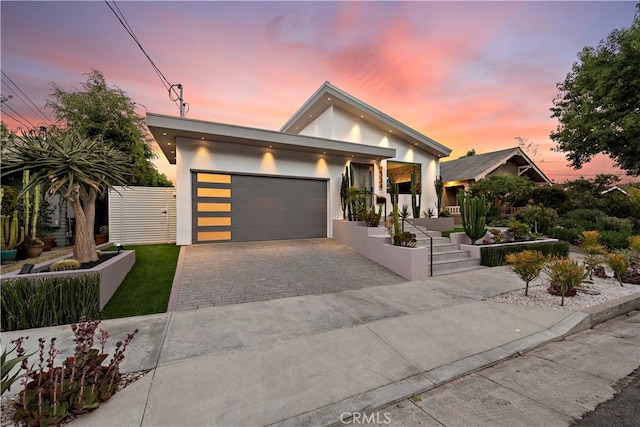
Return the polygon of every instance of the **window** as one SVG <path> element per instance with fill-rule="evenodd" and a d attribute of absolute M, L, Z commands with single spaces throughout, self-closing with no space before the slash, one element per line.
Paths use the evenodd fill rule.
<path fill-rule="evenodd" d="M 398 185 L 400 195 L 401 194 L 411 194 L 411 176 L 415 173 L 418 190 L 420 194 L 421 174 L 421 164 L 413 163 L 408 163 L 391 161 L 387 161 L 387 176 L 393 178 Z"/>

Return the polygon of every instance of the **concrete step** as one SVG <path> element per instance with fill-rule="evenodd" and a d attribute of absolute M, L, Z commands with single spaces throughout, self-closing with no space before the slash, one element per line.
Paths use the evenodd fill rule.
<path fill-rule="evenodd" d="M 469 255 L 469 251 L 464 251 L 459 249 L 457 250 L 450 250 L 439 252 L 434 251 L 433 256 L 433 260 L 434 264 L 441 262 L 451 261 L 464 260 L 471 259 Z"/>
<path fill-rule="evenodd" d="M 437 261 L 434 260 L 433 267 L 433 275 L 446 274 L 456 272 L 471 270 L 485 267 L 480 265 L 480 260 L 473 258 L 462 258 L 460 259 L 453 259 Z"/>
<path fill-rule="evenodd" d="M 451 244 L 449 238 L 447 237 L 433 237 L 431 240 L 429 237 L 416 235 L 416 239 L 418 247 L 419 246 L 429 246 L 432 239 L 434 246 L 438 245 Z"/>
<path fill-rule="evenodd" d="M 458 273 L 466 271 L 470 271 L 484 269 L 488 268 L 490 267 L 479 265 L 474 265 L 472 266 L 458 267 L 450 269 L 440 270 L 436 271 L 434 268 L 433 276 L 441 276 L 449 274 Z"/>

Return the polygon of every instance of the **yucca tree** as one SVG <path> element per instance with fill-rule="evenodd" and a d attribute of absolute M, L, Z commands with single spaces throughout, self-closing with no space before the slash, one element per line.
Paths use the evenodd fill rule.
<path fill-rule="evenodd" d="M 45 134 L 26 133 L 19 137 L 3 141 L 2 154 L 2 176 L 26 170 L 31 172 L 31 179 L 27 187 L 23 188 L 23 193 L 38 186 L 50 193 L 58 193 L 69 202 L 75 214 L 75 238 L 74 257 L 81 263 L 97 261 L 96 247 L 93 237 L 96 198 L 104 195 L 111 186 L 126 185 L 129 174 L 128 159 L 123 153 L 111 147 L 98 138 L 84 138 L 72 129 L 53 128 Z"/>

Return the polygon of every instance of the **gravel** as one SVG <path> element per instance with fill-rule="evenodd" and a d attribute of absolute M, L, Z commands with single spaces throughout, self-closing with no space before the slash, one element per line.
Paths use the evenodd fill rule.
<path fill-rule="evenodd" d="M 527 306 L 547 307 L 567 311 L 581 311 L 600 304 L 635 294 L 640 295 L 640 285 L 628 284 L 620 286 L 616 278 L 610 277 L 603 279 L 594 276 L 591 284 L 583 283 L 574 297 L 565 297 L 564 306 L 560 306 L 561 297 L 552 295 L 547 292 L 548 282 L 542 283 L 542 279 L 538 279 L 529 284 L 529 296 L 524 296 L 524 289 L 501 294 L 497 296 L 485 299 L 486 301 L 513 304 Z M 598 295 L 589 295 L 597 291 Z"/>

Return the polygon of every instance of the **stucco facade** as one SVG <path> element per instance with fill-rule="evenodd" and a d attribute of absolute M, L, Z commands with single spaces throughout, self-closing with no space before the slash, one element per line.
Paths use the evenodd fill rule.
<path fill-rule="evenodd" d="M 292 178 L 305 182 L 312 180 L 325 182 L 326 188 L 326 237 L 333 237 L 332 220 L 342 218 L 340 191 L 342 175 L 349 163 L 373 166 L 372 184 L 374 195 L 389 198 L 386 192 L 387 164 L 389 160 L 420 165 L 422 188 L 422 211 L 435 206 L 435 190 L 433 182 L 439 173 L 439 158 L 449 155 L 449 149 L 397 122 L 326 82 L 296 115 L 312 120 L 292 120 L 279 132 L 148 114 L 147 124 L 169 161 L 176 164 L 177 245 L 197 244 L 198 236 L 194 231 L 199 225 L 195 177 L 199 172 L 219 175 Z M 400 205 L 412 203 L 410 195 L 401 194 Z M 233 223 L 220 228 L 229 231 L 228 240 L 233 240 Z M 333 102 L 326 104 L 326 91 L 330 92 Z M 322 103 L 313 97 L 322 97 Z M 229 205 L 234 203 L 230 196 Z"/>

